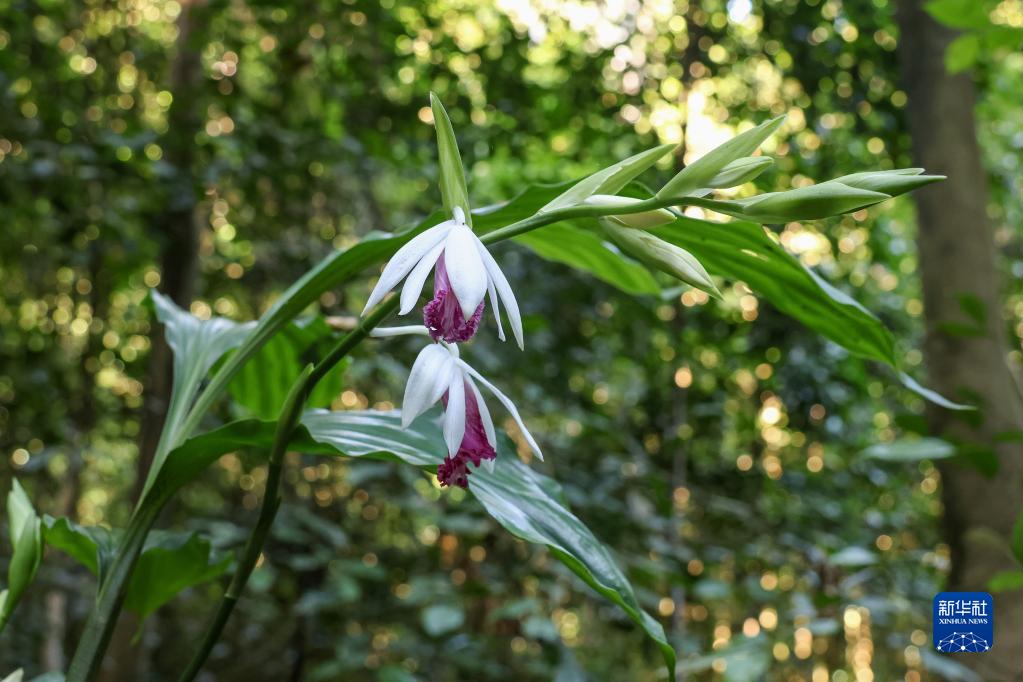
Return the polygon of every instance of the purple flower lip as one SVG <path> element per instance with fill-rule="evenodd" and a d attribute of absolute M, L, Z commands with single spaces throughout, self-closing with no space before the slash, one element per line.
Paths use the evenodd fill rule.
<path fill-rule="evenodd" d="M 465 429 L 460 446 L 455 455 L 446 457 L 438 469 L 438 478 L 442 486 L 449 486 L 453 485 L 464 488 L 468 487 L 468 476 L 471 472 L 468 467 L 469 463 L 478 468 L 484 460 L 496 460 L 496 452 L 489 441 L 476 398 L 475 392 L 468 382 L 464 382 L 465 410 Z M 444 394 L 442 400 L 447 407 L 448 395 Z"/>
<path fill-rule="evenodd" d="M 477 332 L 485 305 L 482 300 L 473 314 L 467 321 L 463 315 L 462 308 L 449 280 L 444 254 L 437 259 L 434 281 L 434 298 L 424 306 L 424 323 L 433 339 L 453 343 L 465 342 L 472 338 Z"/>

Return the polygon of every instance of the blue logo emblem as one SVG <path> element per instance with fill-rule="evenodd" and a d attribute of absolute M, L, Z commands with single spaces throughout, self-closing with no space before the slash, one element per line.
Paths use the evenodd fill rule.
<path fill-rule="evenodd" d="M 937 651 L 947 653 L 982 653 L 991 649 L 994 643 L 994 609 L 992 596 L 985 592 L 942 592 L 935 596 L 933 603 L 933 643 Z"/>

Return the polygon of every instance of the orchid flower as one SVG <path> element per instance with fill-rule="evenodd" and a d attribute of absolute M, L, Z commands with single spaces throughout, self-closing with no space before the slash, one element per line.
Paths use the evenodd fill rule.
<path fill-rule="evenodd" d="M 476 468 L 485 463 L 491 467 L 496 455 L 496 432 L 494 423 L 478 384 L 487 389 L 506 409 L 518 425 L 528 445 L 539 459 L 543 457 L 538 445 L 526 427 L 515 405 L 507 396 L 459 357 L 458 345 L 441 342 L 427 345 L 419 354 L 412 367 L 405 391 L 402 409 L 402 425 L 405 429 L 418 417 L 439 401 L 445 405 L 442 429 L 447 451 L 447 455 L 437 471 L 441 485 L 467 487 L 470 461 Z M 431 335 L 425 326 L 402 327 L 376 329 L 371 333 L 378 338 L 410 334 Z"/>
<path fill-rule="evenodd" d="M 498 327 L 499 339 L 505 340 L 500 313 L 500 302 L 504 304 L 512 331 L 519 347 L 523 348 L 523 330 L 518 305 L 509 283 L 497 263 L 466 222 L 464 210 L 455 206 L 452 218 L 428 229 L 413 238 L 398 250 L 387 264 L 370 296 L 363 313 L 367 312 L 403 279 L 407 277 L 400 296 L 400 314 L 407 314 L 416 306 L 430 272 L 436 267 L 433 299 L 424 307 L 424 320 L 432 338 L 452 343 L 466 341 L 476 334 L 483 311 L 485 296 L 489 293 Z"/>

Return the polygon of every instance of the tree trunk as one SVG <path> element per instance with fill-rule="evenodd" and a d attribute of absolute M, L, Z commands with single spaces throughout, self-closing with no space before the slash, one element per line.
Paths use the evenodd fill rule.
<path fill-rule="evenodd" d="M 932 431 L 954 440 L 994 451 L 999 462 L 998 475 L 988 478 L 971 466 L 946 463 L 941 467 L 947 541 L 952 552 L 948 590 L 985 592 L 987 580 L 1000 571 L 1018 568 L 1007 548 L 1012 526 L 1023 504 L 1023 445 L 1017 442 L 997 442 L 996 434 L 1023 429 L 1023 399 L 1008 367 L 1007 332 L 1001 309 L 998 258 L 986 209 L 988 199 L 987 184 L 975 130 L 975 89 L 969 75 L 948 75 L 942 56 L 955 34 L 934 21 L 923 9 L 924 0 L 901 0 L 898 15 L 901 57 L 909 100 L 908 121 L 917 162 L 929 172 L 948 175 L 948 180 L 915 192 L 919 216 L 918 245 L 926 318 L 925 356 L 932 385 L 944 395 L 977 404 L 979 412 L 958 414 L 931 407 L 928 416 Z M 993 650 L 986 654 L 961 658 L 988 680 L 1023 679 L 1023 590 L 995 595 L 996 634 Z M 947 334 L 949 322 L 979 326 L 978 333 L 971 336 Z M 963 302 L 984 312 L 981 323 L 965 312 Z"/>

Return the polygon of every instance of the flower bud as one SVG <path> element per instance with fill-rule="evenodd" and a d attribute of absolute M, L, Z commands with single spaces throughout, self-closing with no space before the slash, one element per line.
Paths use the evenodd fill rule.
<path fill-rule="evenodd" d="M 675 245 L 663 240 L 644 230 L 621 226 L 611 218 L 602 218 L 600 221 L 609 237 L 622 251 L 649 266 L 673 276 L 682 281 L 720 298 L 720 293 L 702 264 L 689 252 Z"/>
<path fill-rule="evenodd" d="M 612 221 L 622 226 L 644 230 L 676 221 L 676 215 L 667 209 L 656 209 L 648 211 L 604 216 L 601 220 Z M 606 207 L 623 207 L 633 205 L 641 200 L 628 197 L 605 195 L 591 195 L 583 202 L 587 205 Z"/>

